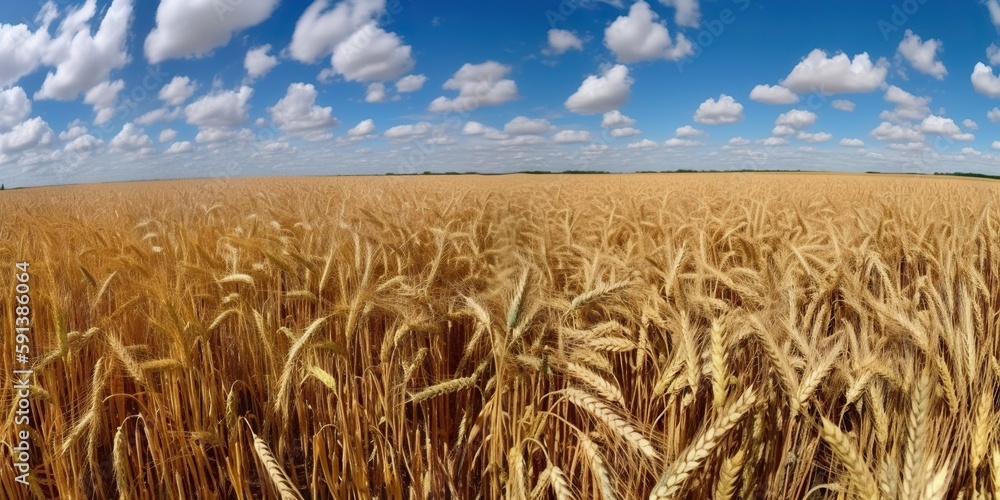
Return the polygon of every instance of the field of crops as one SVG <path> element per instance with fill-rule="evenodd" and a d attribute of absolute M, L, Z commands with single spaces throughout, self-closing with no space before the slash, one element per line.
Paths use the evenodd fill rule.
<path fill-rule="evenodd" d="M 456 176 L 233 180 L 209 190 L 197 180 L 0 191 L 0 317 L 4 330 L 0 370 L 5 381 L 13 369 L 14 262 L 30 261 L 32 322 L 31 486 L 15 483 L 8 453 L 14 445 L 14 392 L 7 381 L 0 390 L 1 498 L 559 498 L 768 498 L 998 499 L 1000 489 L 1000 184 L 978 180 L 892 176 L 793 174 L 639 174 L 634 175 Z"/>

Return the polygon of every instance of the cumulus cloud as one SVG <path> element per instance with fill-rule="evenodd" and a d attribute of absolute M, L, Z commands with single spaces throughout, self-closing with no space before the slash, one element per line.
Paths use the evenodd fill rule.
<path fill-rule="evenodd" d="M 361 137 L 370 135 L 374 133 L 376 129 L 376 126 L 373 119 L 364 119 L 355 126 L 350 129 L 347 133 L 348 136 L 355 137 Z"/>
<path fill-rule="evenodd" d="M 864 141 L 859 139 L 853 138 L 844 138 L 840 140 L 840 145 L 846 147 L 864 147 Z"/>
<path fill-rule="evenodd" d="M 629 71 L 627 67 L 619 64 L 607 69 L 601 76 L 591 75 L 585 78 L 578 90 L 565 101 L 564 105 L 568 110 L 580 114 L 593 114 L 609 112 L 615 110 L 628 102 L 631 95 L 631 86 L 635 80 L 629 76 Z"/>
<path fill-rule="evenodd" d="M 55 134 L 46 122 L 41 117 L 35 117 L 22 122 L 14 126 L 8 131 L 0 134 L 0 153 L 7 154 L 13 154 L 29 150 L 36 147 L 47 146 L 53 141 Z"/>
<path fill-rule="evenodd" d="M 786 126 L 797 130 L 814 124 L 818 118 L 816 114 L 808 110 L 794 109 L 780 115 L 775 122 L 775 126 Z"/>
<path fill-rule="evenodd" d="M 930 112 L 928 105 L 932 100 L 927 97 L 918 97 L 903 90 L 897 86 L 891 85 L 886 91 L 883 99 L 896 105 L 893 111 L 883 111 L 880 115 L 880 119 L 891 121 L 900 121 L 919 120 L 927 116 Z"/>
<path fill-rule="evenodd" d="M 117 80 L 113 82 L 106 81 L 99 84 L 90 89 L 85 95 L 84 102 L 93 106 L 96 115 L 94 123 L 99 125 L 108 122 L 113 116 L 114 112 L 113 108 L 118 99 L 118 95 L 125 85 L 124 80 Z"/>
<path fill-rule="evenodd" d="M 742 146 L 750 144 L 749 140 L 739 136 L 730 138 L 727 144 L 731 146 Z"/>
<path fill-rule="evenodd" d="M 996 150 L 1000 150 L 1000 141 L 994 141 L 991 145 L 992 149 Z"/>
<path fill-rule="evenodd" d="M 874 64 L 866 52 L 857 55 L 852 59 L 842 52 L 830 57 L 822 49 L 815 49 L 796 65 L 790 73 L 780 84 L 796 93 L 819 92 L 826 94 L 847 93 L 862 93 L 874 91 L 884 83 L 888 70 L 888 62 L 882 57 Z"/>
<path fill-rule="evenodd" d="M 183 109 L 188 123 L 202 127 L 228 127 L 242 125 L 248 118 L 248 102 L 254 91 L 249 86 L 243 86 L 237 91 L 227 91 L 217 92 L 207 95 L 188 105 Z"/>
<path fill-rule="evenodd" d="M 4 90 L 0 90 L 0 132 L 8 130 L 19 124 L 30 114 L 32 107 L 31 102 L 24 91 L 21 87 L 14 87 Z"/>
<path fill-rule="evenodd" d="M 705 145 L 701 142 L 695 141 L 689 139 L 685 139 L 676 137 L 675 138 L 671 138 L 665 141 L 664 145 L 669 148 L 690 147 L 700 146 Z"/>
<path fill-rule="evenodd" d="M 766 85 L 756 85 L 750 93 L 750 99 L 759 102 L 778 105 L 785 104 L 791 104 L 799 101 L 799 97 L 788 89 L 779 85 L 772 86 Z"/>
<path fill-rule="evenodd" d="M 132 0 L 114 0 L 108 8 L 96 32 L 92 36 L 89 22 L 96 11 L 96 0 L 88 0 L 83 6 L 67 15 L 60 25 L 58 37 L 50 42 L 41 61 L 55 67 L 55 71 L 48 73 L 40 89 L 35 95 L 35 99 L 73 100 L 78 94 L 83 93 L 108 80 L 111 71 L 123 67 L 129 60 L 125 43 L 132 16 Z"/>
<path fill-rule="evenodd" d="M 987 113 L 987 117 L 990 121 L 995 123 L 1000 122 L 1000 108 L 995 107 Z"/>
<path fill-rule="evenodd" d="M 45 5 L 36 19 L 36 23 L 41 23 L 34 32 L 25 24 L 0 24 L 0 88 L 14 84 L 22 77 L 33 72 L 38 68 L 51 40 L 48 30 L 49 25 L 56 14 L 54 3 Z"/>
<path fill-rule="evenodd" d="M 385 84 L 381 82 L 374 82 L 368 85 L 366 92 L 365 102 L 372 103 L 377 103 L 386 102 L 387 98 Z"/>
<path fill-rule="evenodd" d="M 657 147 L 657 143 L 651 140 L 647 139 L 643 139 L 640 141 L 631 143 L 627 145 L 627 149 L 652 149 Z"/>
<path fill-rule="evenodd" d="M 622 128 L 616 128 L 612 129 L 608 132 L 611 137 L 616 138 L 629 137 L 639 135 L 643 132 L 635 128 L 631 127 L 624 127 Z"/>
<path fill-rule="evenodd" d="M 359 29 L 334 49 L 332 60 L 334 70 L 349 81 L 381 81 L 394 80 L 412 69 L 415 63 L 411 56 L 412 48 L 403 44 L 399 36 L 377 27 L 375 22 L 371 22 Z"/>
<path fill-rule="evenodd" d="M 588 131 L 578 130 L 565 130 L 558 132 L 553 136 L 553 140 L 557 143 L 585 143 L 591 141 L 591 136 Z"/>
<path fill-rule="evenodd" d="M 200 144 L 218 144 L 230 141 L 239 138 L 245 140 L 249 140 L 252 136 L 250 129 L 243 129 L 236 131 L 228 128 L 216 127 L 201 128 L 195 137 L 195 141 Z"/>
<path fill-rule="evenodd" d="M 177 131 L 173 129 L 168 128 L 162 130 L 159 135 L 158 140 L 161 143 L 171 142 L 177 137 L 178 133 Z"/>
<path fill-rule="evenodd" d="M 503 131 L 506 134 L 511 136 L 532 135 L 541 135 L 547 133 L 552 130 L 552 126 L 546 119 L 530 119 L 524 116 L 518 116 L 505 124 Z"/>
<path fill-rule="evenodd" d="M 166 108 L 159 108 L 145 113 L 136 119 L 134 123 L 141 125 L 146 125 L 163 121 L 173 121 L 179 118 L 183 114 L 183 109 L 179 107 L 170 109 Z"/>
<path fill-rule="evenodd" d="M 262 46 L 252 48 L 247 51 L 244 61 L 244 67 L 247 72 L 249 77 L 254 78 L 260 77 L 265 75 L 279 63 L 277 57 L 268 54 L 272 47 L 269 43 Z"/>
<path fill-rule="evenodd" d="M 684 126 L 677 128 L 675 132 L 676 137 L 683 138 L 691 138 L 704 136 L 705 134 L 704 130 L 697 129 L 689 125 L 684 125 Z"/>
<path fill-rule="evenodd" d="M 788 140 L 782 137 L 770 137 L 765 139 L 756 141 L 760 144 L 770 147 L 774 147 L 786 145 L 789 143 Z"/>
<path fill-rule="evenodd" d="M 169 59 L 207 56 L 214 49 L 228 44 L 233 34 L 250 27 L 255 26 L 268 19 L 278 4 L 278 0 L 241 0 L 237 3 L 220 1 L 186 0 L 160 0 L 156 15 L 156 25 L 147 37 L 144 46 L 146 57 L 153 65 Z"/>
<path fill-rule="evenodd" d="M 640 0 L 632 5 L 627 16 L 620 16 L 605 29 L 605 44 L 615 55 L 618 61 L 624 63 L 658 59 L 677 60 L 693 53 L 693 44 L 682 34 L 677 35 L 676 43 L 672 41 L 665 23 L 658 21 L 659 17 L 644 0 Z"/>
<path fill-rule="evenodd" d="M 194 151 L 194 146 L 191 142 L 187 141 L 183 141 L 181 142 L 176 142 L 172 144 L 165 150 L 165 154 L 177 154 L 188 153 Z"/>
<path fill-rule="evenodd" d="M 810 133 L 801 131 L 795 136 L 798 140 L 806 142 L 815 143 L 825 142 L 830 140 L 833 138 L 832 134 L 824 132 L 814 133 Z"/>
<path fill-rule="evenodd" d="M 603 114 L 601 127 L 614 129 L 615 128 L 625 128 L 634 126 L 637 121 L 623 114 L 618 110 L 612 110 Z"/>
<path fill-rule="evenodd" d="M 965 119 L 962 123 L 964 127 L 965 127 L 971 130 L 978 130 L 979 126 L 978 127 L 978 123 L 973 120 L 969 119 Z"/>
<path fill-rule="evenodd" d="M 163 101 L 168 105 L 174 106 L 178 106 L 182 104 L 193 95 L 196 89 L 196 85 L 188 76 L 174 76 L 170 82 L 162 87 L 158 94 L 159 99 Z"/>
<path fill-rule="evenodd" d="M 913 127 L 909 124 L 895 124 L 884 121 L 869 133 L 870 135 L 878 140 L 892 142 L 903 142 L 907 141 L 911 142 L 922 141 L 924 137 L 923 133 Z"/>
<path fill-rule="evenodd" d="M 992 67 L 978 61 L 971 76 L 971 81 L 976 92 L 992 98 L 1000 98 L 1000 77 L 994 75 Z"/>
<path fill-rule="evenodd" d="M 299 82 L 290 84 L 285 95 L 272 107 L 268 108 L 273 123 L 283 131 L 290 133 L 312 132 L 329 128 L 338 125 L 339 121 L 332 115 L 332 107 L 322 107 L 316 104 L 316 100 L 318 93 L 313 85 Z"/>
<path fill-rule="evenodd" d="M 112 149 L 122 151 L 136 151 L 153 145 L 153 141 L 146 135 L 143 130 L 132 123 L 126 123 L 118 134 L 109 142 Z"/>
<path fill-rule="evenodd" d="M 322 57 L 332 54 L 331 62 L 334 71 L 342 75 L 346 80 L 366 82 L 394 80 L 413 68 L 412 48 L 404 43 L 398 35 L 384 30 L 378 26 L 378 19 L 386 10 L 386 0 L 346 0 L 338 2 L 331 9 L 329 0 L 316 0 L 305 11 L 297 22 L 289 49 L 291 57 L 302 62 L 311 63 Z"/>
<path fill-rule="evenodd" d="M 986 3 L 990 17 L 990 19 L 996 28 L 1000 31 L 1000 1 L 996 0 L 988 0 Z"/>
<path fill-rule="evenodd" d="M 838 99 L 831 102 L 831 106 L 835 109 L 847 112 L 853 112 L 856 108 L 855 103 L 848 100 Z"/>
<path fill-rule="evenodd" d="M 571 50 L 582 50 L 583 46 L 583 41 L 572 32 L 567 30 L 559 29 L 550 29 L 548 32 L 548 49 L 549 53 L 559 55 Z"/>
<path fill-rule="evenodd" d="M 678 25 L 695 28 L 699 27 L 701 15 L 700 11 L 699 0 L 659 0 L 664 5 L 676 8 L 675 17 L 675 21 Z"/>
<path fill-rule="evenodd" d="M 431 102 L 428 109 L 433 112 L 457 112 L 470 111 L 485 106 L 499 105 L 513 100 L 519 97 L 516 83 L 506 77 L 512 68 L 494 61 L 488 61 L 480 64 L 464 64 L 443 86 L 444 90 L 458 90 L 458 96 L 452 99 L 442 96 L 435 99 Z"/>
<path fill-rule="evenodd" d="M 942 62 L 938 58 L 938 53 L 943 47 L 941 40 L 929 39 L 923 42 L 918 35 L 907 29 L 897 49 L 898 53 L 916 70 L 942 80 L 947 74 L 947 70 Z"/>
<path fill-rule="evenodd" d="M 992 43 L 987 49 L 986 54 L 990 64 L 993 65 L 1000 65 L 1000 47 L 996 43 Z"/>
<path fill-rule="evenodd" d="M 725 94 L 721 94 L 718 100 L 710 98 L 703 102 L 696 111 L 694 115 L 694 120 L 699 123 L 712 125 L 736 123 L 743 120 L 743 105 L 739 103 L 732 97 Z"/>
<path fill-rule="evenodd" d="M 429 135 L 434 131 L 433 125 L 427 122 L 420 122 L 415 124 L 409 124 L 396 126 L 389 129 L 384 133 L 385 137 L 393 140 L 402 141 L 406 141 Z"/>
<path fill-rule="evenodd" d="M 426 82 L 427 78 L 424 74 L 419 74 L 417 75 L 408 75 L 398 80 L 395 85 L 398 93 L 409 93 L 421 90 Z"/>
<path fill-rule="evenodd" d="M 931 115 L 924 118 L 919 127 L 920 131 L 927 134 L 946 136 L 956 140 L 966 141 L 975 139 L 971 134 L 961 132 L 960 128 L 952 119 L 934 115 Z"/>
<path fill-rule="evenodd" d="M 91 152 L 103 146 L 104 141 L 96 138 L 93 135 L 85 134 L 75 138 L 66 144 L 63 149 L 66 153 L 85 154 Z"/>
<path fill-rule="evenodd" d="M 87 134 L 88 130 L 86 126 L 84 126 L 80 120 L 75 120 L 69 124 L 67 129 L 59 134 L 59 139 L 65 141 L 72 140 L 83 135 Z"/>

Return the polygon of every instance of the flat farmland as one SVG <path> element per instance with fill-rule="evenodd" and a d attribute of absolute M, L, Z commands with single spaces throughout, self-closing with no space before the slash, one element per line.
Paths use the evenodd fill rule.
<path fill-rule="evenodd" d="M 5 459 L 0 497 L 79 498 L 776 498 L 996 498 L 1000 493 L 1000 361 L 1000 183 L 951 177 L 831 174 L 677 174 L 328 177 L 173 181 L 38 188 L 0 192 L 0 318 L 4 326 L 0 371 L 14 371 L 15 262 L 31 263 L 31 487 L 22 489 Z M 17 390 L 4 383 L 0 447 L 13 455 Z"/>

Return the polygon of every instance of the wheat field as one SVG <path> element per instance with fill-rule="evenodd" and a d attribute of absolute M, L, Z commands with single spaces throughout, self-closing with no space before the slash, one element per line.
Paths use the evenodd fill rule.
<path fill-rule="evenodd" d="M 3 326 L 2 498 L 207 498 L 468 499 L 795 498 L 1000 499 L 1000 362 L 1000 188 L 988 181 L 922 177 L 800 174 L 632 174 L 614 175 L 372 177 L 232 180 L 209 190 L 201 180 L 28 189 L 0 192 L 0 316 Z M 30 261 L 34 373 L 31 410 L 32 478 L 29 488 L 14 481 L 9 457 L 14 433 L 12 371 L 13 262 Z"/>

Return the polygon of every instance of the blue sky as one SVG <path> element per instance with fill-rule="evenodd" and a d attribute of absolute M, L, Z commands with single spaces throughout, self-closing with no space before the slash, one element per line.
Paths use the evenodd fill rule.
<path fill-rule="evenodd" d="M 750 169 L 784 169 L 907 172 L 964 171 L 996 173 L 1000 144 L 1000 2 L 973 0 L 826 1 L 682 0 L 440 1 L 380 0 L 304 1 L 278 0 L 61 0 L 11 3 L 0 14 L 0 181 L 10 186 L 159 178 L 443 171 Z"/>

